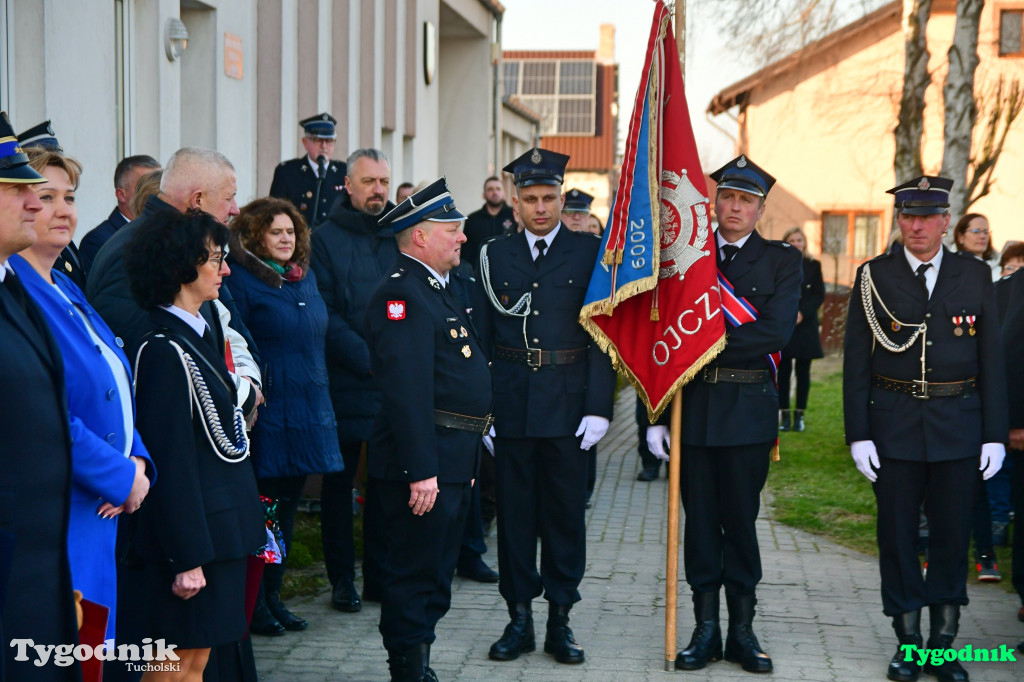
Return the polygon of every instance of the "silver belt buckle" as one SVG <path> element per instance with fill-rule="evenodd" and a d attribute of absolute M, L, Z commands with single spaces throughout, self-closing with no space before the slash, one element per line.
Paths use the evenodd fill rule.
<path fill-rule="evenodd" d="M 928 392 L 928 382 L 923 380 L 914 380 L 915 387 L 916 391 L 910 395 L 915 398 L 925 400 L 930 399 Z"/>
<path fill-rule="evenodd" d="M 532 368 L 540 368 L 542 365 L 542 349 L 535 349 L 527 348 L 526 350 L 528 354 L 527 359 L 527 365 Z M 533 360 L 535 356 L 536 360 Z"/>

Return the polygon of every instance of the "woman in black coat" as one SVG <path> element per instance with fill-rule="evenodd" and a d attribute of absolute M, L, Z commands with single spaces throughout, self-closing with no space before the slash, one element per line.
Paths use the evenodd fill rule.
<path fill-rule="evenodd" d="M 206 213 L 166 211 L 141 229 L 129 245 L 123 264 L 135 300 L 150 313 L 151 331 L 144 336 L 136 361 L 137 426 L 161 475 L 159 481 L 135 516 L 130 532 L 131 561 L 120 573 L 126 624 L 130 643 L 146 637 L 177 645 L 180 671 L 146 672 L 145 680 L 186 674 L 188 679 L 199 679 L 213 647 L 242 640 L 246 632 L 245 594 L 247 557 L 263 545 L 267 534 L 249 455 L 243 415 L 235 405 L 235 392 L 225 361 L 223 342 L 217 342 L 199 312 L 201 303 L 217 298 L 222 278 L 230 272 L 224 261 L 228 230 Z"/>
<path fill-rule="evenodd" d="M 809 397 L 811 360 L 824 357 L 820 338 L 818 310 L 824 301 L 825 291 L 820 262 L 810 257 L 808 253 L 806 236 L 798 226 L 786 231 L 783 239 L 803 254 L 803 277 L 796 326 L 789 342 L 782 351 L 782 360 L 778 375 L 778 386 L 781 415 L 780 431 L 805 431 L 804 415 Z M 795 367 L 796 377 L 796 410 L 790 413 L 790 377 Z"/>
<path fill-rule="evenodd" d="M 307 475 L 340 472 L 344 468 L 330 395 L 324 354 L 328 315 L 313 273 L 309 270 L 310 232 L 301 214 L 288 200 L 262 197 L 246 205 L 231 223 L 230 260 L 233 272 L 228 281 L 242 319 L 260 348 L 265 399 L 252 432 L 252 459 L 261 494 L 278 500 L 278 519 L 287 552 L 291 547 L 295 515 Z M 286 630 L 301 631 L 308 623 L 290 612 L 279 598 L 285 563 L 269 564 L 264 569 L 262 591 L 256 603 L 250 632 L 266 635 L 280 635 Z"/>

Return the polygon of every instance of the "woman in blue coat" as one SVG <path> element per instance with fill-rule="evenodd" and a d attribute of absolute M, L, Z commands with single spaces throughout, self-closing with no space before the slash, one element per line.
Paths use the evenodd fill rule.
<path fill-rule="evenodd" d="M 328 317 L 309 263 L 310 233 L 302 217 L 289 201 L 264 197 L 244 206 L 231 224 L 230 262 L 232 269 L 230 284 L 239 312 L 262 352 L 265 404 L 261 406 L 252 433 L 252 457 L 261 494 L 278 500 L 278 517 L 287 552 L 291 544 L 294 519 L 306 475 L 342 471 L 343 465 L 329 390 L 324 354 Z M 289 612 L 279 598 L 284 569 L 284 563 L 265 566 L 261 598 L 257 603 L 249 631 L 259 634 L 276 635 L 306 629 L 306 621 Z"/>
<path fill-rule="evenodd" d="M 68 538 L 68 550 L 73 585 L 85 598 L 110 608 L 105 638 L 114 639 L 117 589 L 115 550 L 118 514 L 133 512 L 139 507 L 155 477 L 155 469 L 135 427 L 130 366 L 118 340 L 86 300 L 81 290 L 63 273 L 50 269 L 73 236 L 78 221 L 74 198 L 82 166 L 76 161 L 57 152 L 28 148 L 30 163 L 48 182 L 33 186 L 44 208 L 35 218 L 36 243 L 8 261 L 43 312 L 63 355 L 72 446 L 72 486 Z"/>

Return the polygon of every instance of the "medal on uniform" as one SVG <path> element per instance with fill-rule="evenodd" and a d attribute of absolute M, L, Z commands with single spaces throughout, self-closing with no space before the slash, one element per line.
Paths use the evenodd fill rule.
<path fill-rule="evenodd" d="M 901 326 L 897 321 L 893 320 L 891 323 L 891 328 L 893 332 L 899 332 L 901 328 Z"/>
<path fill-rule="evenodd" d="M 68 273 L 72 272 L 72 266 L 70 262 L 65 262 L 64 266 Z"/>
<path fill-rule="evenodd" d="M 966 321 L 969 326 L 968 330 L 969 336 L 976 336 L 976 330 L 974 326 L 974 323 L 976 319 L 976 316 L 966 316 Z"/>
<path fill-rule="evenodd" d="M 464 337 L 468 336 L 468 332 L 467 331 L 464 327 L 460 327 L 459 333 L 460 337 Z"/>
<path fill-rule="evenodd" d="M 455 329 L 451 329 L 450 332 L 451 337 L 454 339 L 458 338 L 458 334 Z"/>
<path fill-rule="evenodd" d="M 469 358 L 471 355 L 471 350 L 469 345 L 464 345 L 461 351 L 464 356 L 464 357 Z"/>
<path fill-rule="evenodd" d="M 963 324 L 964 318 L 961 316 L 954 316 L 951 318 L 954 326 L 953 334 L 958 337 L 963 335 L 963 331 L 961 325 Z"/>

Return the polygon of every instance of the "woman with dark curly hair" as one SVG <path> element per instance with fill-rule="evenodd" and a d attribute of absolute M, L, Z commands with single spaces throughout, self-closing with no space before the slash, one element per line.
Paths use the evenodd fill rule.
<path fill-rule="evenodd" d="M 209 214 L 165 211 L 143 227 L 128 245 L 123 264 L 135 300 L 150 313 L 151 330 L 143 338 L 136 360 L 137 425 L 161 477 L 137 515 L 130 533 L 131 558 L 120 574 L 128 643 L 137 643 L 146 637 L 176 644 L 180 671 L 146 672 L 144 679 L 201 679 L 211 648 L 243 639 L 246 629 L 245 598 L 247 557 L 264 544 L 266 537 L 263 514 L 250 462 L 243 415 L 234 403 L 235 391 L 226 365 L 224 344 L 218 344 L 198 310 L 203 302 L 217 298 L 222 278 L 231 272 L 224 260 L 229 231 Z"/>
<path fill-rule="evenodd" d="M 999 253 L 992 247 L 992 236 L 987 218 L 983 214 L 973 213 L 967 213 L 954 226 L 953 237 L 957 252 L 966 252 L 986 262 L 993 269 L 993 281 L 1000 279 Z"/>
<path fill-rule="evenodd" d="M 230 257 L 232 268 L 230 284 L 240 315 L 260 348 L 265 400 L 252 431 L 252 456 L 260 494 L 278 500 L 278 518 L 287 551 L 291 544 L 295 514 L 307 475 L 342 471 L 344 466 L 337 439 L 336 423 L 330 398 L 324 352 L 328 318 L 313 272 L 308 268 L 311 235 L 302 216 L 288 200 L 262 197 L 246 205 L 231 223 Z M 284 569 L 284 563 L 265 566 L 261 595 L 257 600 L 250 629 L 254 634 L 281 635 L 286 630 L 299 631 L 307 628 L 307 622 L 291 613 L 279 599 Z"/>

